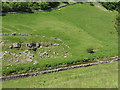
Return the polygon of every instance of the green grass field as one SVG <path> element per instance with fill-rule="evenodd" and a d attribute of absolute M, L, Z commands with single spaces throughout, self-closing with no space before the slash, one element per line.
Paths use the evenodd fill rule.
<path fill-rule="evenodd" d="M 31 77 L 27 78 L 14 80 L 4 81 L 2 83 L 3 88 L 118 88 L 118 62 L 113 62 L 115 63 L 111 63 L 99 65 L 88 67 L 78 68 L 65 71 L 62 71 L 54 73 L 46 74 L 38 76 Z"/>
<path fill-rule="evenodd" d="M 7 15 L 2 17 L 2 32 L 5 33 L 14 33 L 12 32 L 22 33 L 33 34 L 30 36 L 3 36 L 3 41 L 7 44 L 2 48 L 4 53 L 4 51 L 9 51 L 13 53 L 23 52 L 23 51 L 27 49 L 28 48 L 23 47 L 23 50 L 19 50 L 9 49 L 9 45 L 12 43 L 17 42 L 22 42 L 26 43 L 35 42 L 52 42 L 60 44 L 60 46 L 59 47 L 51 48 L 51 52 L 56 51 L 61 55 L 55 57 L 55 56 L 49 58 L 45 58 L 41 59 L 38 55 L 37 57 L 37 52 L 42 49 L 40 49 L 36 52 L 30 52 L 35 55 L 35 56 L 33 60 L 37 60 L 38 64 L 33 66 L 33 62 L 29 63 L 22 63 L 26 61 L 24 60 L 24 56 L 20 58 L 21 62 L 17 64 L 19 65 L 15 65 L 15 61 L 14 57 L 9 55 L 5 56 L 5 60 L 1 61 L 3 62 L 3 73 L 6 74 L 14 72 L 23 70 L 23 72 L 26 72 L 27 70 L 44 67 L 49 66 L 56 66 L 62 64 L 68 64 L 86 59 L 86 60 L 96 58 L 102 58 L 106 57 L 117 56 L 118 52 L 117 53 L 118 47 L 118 34 L 115 28 L 114 27 L 114 21 L 116 17 L 117 13 L 116 11 L 105 11 L 99 8 L 94 6 L 90 6 L 89 2 L 84 4 L 80 4 L 72 5 L 62 8 L 59 10 L 55 10 L 48 12 L 38 12 L 30 14 L 19 14 Z M 59 41 L 57 40 L 52 39 L 49 37 L 56 37 L 60 39 L 66 43 L 70 48 L 68 48 Z M 87 48 L 98 49 L 98 52 L 91 54 L 87 52 Z M 63 53 L 64 51 L 68 51 L 67 58 L 64 58 L 65 55 Z M 42 48 L 45 50 L 49 50 L 49 48 Z M 9 60 L 11 60 L 11 63 L 9 63 Z"/>

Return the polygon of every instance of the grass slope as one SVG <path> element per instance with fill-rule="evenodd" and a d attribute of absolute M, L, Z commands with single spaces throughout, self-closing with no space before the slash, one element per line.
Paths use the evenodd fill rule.
<path fill-rule="evenodd" d="M 3 41 L 4 39 L 7 43 L 10 42 L 32 42 L 32 41 L 36 42 L 40 41 L 45 42 L 56 42 L 58 43 L 67 50 L 69 51 L 73 58 L 68 58 L 66 62 L 63 57 L 59 57 L 55 59 L 52 58 L 44 60 L 40 59 L 38 57 L 34 58 L 39 61 L 40 64 L 37 66 L 42 66 L 42 64 L 44 64 L 43 66 L 50 63 L 50 64 L 54 63 L 54 65 L 56 65 L 61 62 L 64 63 L 71 61 L 70 64 L 76 56 L 78 60 L 78 61 L 83 59 L 90 58 L 95 58 L 106 57 L 115 56 L 117 55 L 118 41 L 118 37 L 117 32 L 114 27 L 114 21 L 118 12 L 114 12 L 116 11 L 111 12 L 102 10 L 101 9 L 94 6 L 90 6 L 89 2 L 84 4 L 80 4 L 72 5 L 62 8 L 59 10 L 54 10 L 50 12 L 38 12 L 31 14 L 18 14 L 3 16 L 2 19 L 2 27 L 3 33 L 11 33 L 15 32 L 20 33 L 25 33 L 32 34 L 32 36 L 3 36 Z M 62 43 L 56 40 L 50 39 L 50 37 L 57 37 L 64 41 L 69 47 L 70 45 L 70 49 L 66 48 Z M 89 54 L 87 51 L 88 48 L 98 49 L 99 51 L 93 54 Z M 9 50 L 8 46 L 3 46 L 3 51 L 9 51 Z M 3 66 L 7 66 L 6 61 L 3 61 Z M 62 48 L 57 48 L 56 51 L 61 49 Z M 41 37 L 46 35 L 46 38 Z M 14 52 L 18 52 L 15 50 L 11 51 Z"/>
<path fill-rule="evenodd" d="M 110 47 L 113 48 L 111 47 L 118 48 L 116 47 L 117 39 L 117 33 L 114 27 L 114 23 L 115 15 L 118 13 L 112 12 L 106 12 L 99 9 L 95 7 L 93 7 L 87 4 L 76 4 L 78 5 L 73 5 L 63 8 L 59 11 L 60 10 L 55 10 L 51 12 L 46 12 L 30 14 L 22 14 L 8 15 L 3 17 L 2 20 L 3 24 L 2 22 L 3 33 L 6 32 L 10 33 L 15 32 L 25 33 L 34 34 L 34 35 L 38 34 L 41 36 L 46 36 L 48 37 L 55 36 L 62 39 L 65 42 L 72 48 L 72 54 L 75 55 L 86 54 L 86 48 L 91 47 L 98 48 L 102 49 L 103 48 L 106 50 L 105 48 Z M 17 40 L 17 36 L 13 39 L 12 39 L 8 37 L 3 37 L 3 39 L 12 40 L 13 42 L 16 37 Z M 80 32 L 77 31 L 81 30 L 80 31 Z M 110 48 L 109 49 L 110 52 Z"/>
<path fill-rule="evenodd" d="M 37 76 L 21 79 L 5 81 L 2 82 L 3 88 L 59 88 L 57 87 L 62 88 L 118 88 L 118 62 L 114 62 L 116 63 L 111 63 L 99 65 L 88 67 L 82 68 L 78 68 L 65 71 L 61 71 L 59 72 L 53 73 Z"/>

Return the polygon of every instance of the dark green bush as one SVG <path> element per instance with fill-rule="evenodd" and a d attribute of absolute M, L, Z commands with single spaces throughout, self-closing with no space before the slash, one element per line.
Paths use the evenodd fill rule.
<path fill-rule="evenodd" d="M 87 51 L 89 53 L 94 53 L 94 49 L 92 48 L 88 48 Z"/>

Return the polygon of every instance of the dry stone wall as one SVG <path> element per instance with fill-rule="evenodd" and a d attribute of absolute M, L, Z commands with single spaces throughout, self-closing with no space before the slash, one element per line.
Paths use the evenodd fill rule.
<path fill-rule="evenodd" d="M 24 78 L 32 76 L 42 75 L 43 74 L 56 72 L 70 69 L 78 68 L 82 67 L 86 67 L 100 64 L 107 63 L 112 63 L 118 61 L 120 61 L 120 58 L 114 58 L 116 59 L 111 59 L 103 61 L 99 61 L 97 62 L 85 64 L 79 65 L 70 66 L 56 69 L 43 71 L 39 72 L 28 73 L 24 74 L 16 75 L 6 76 L 0 77 L 0 81 L 7 80 L 16 79 L 20 78 Z"/>

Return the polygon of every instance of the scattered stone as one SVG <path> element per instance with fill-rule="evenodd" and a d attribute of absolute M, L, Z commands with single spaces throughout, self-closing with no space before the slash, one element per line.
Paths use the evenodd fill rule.
<path fill-rule="evenodd" d="M 7 61 L 10 63 L 11 63 L 11 60 Z"/>
<path fill-rule="evenodd" d="M 59 55 L 59 53 L 56 54 Z"/>
<path fill-rule="evenodd" d="M 26 61 L 32 62 L 32 59 L 26 59 Z"/>
<path fill-rule="evenodd" d="M 34 65 L 38 63 L 35 59 L 33 65 L 34 63 Z"/>
<path fill-rule="evenodd" d="M 61 39 L 57 39 L 57 40 L 62 41 Z"/>
<path fill-rule="evenodd" d="M 31 50 L 31 48 L 28 48 L 28 50 Z"/>
<path fill-rule="evenodd" d="M 9 35 L 9 33 L 3 33 L 0 35 Z"/>
<path fill-rule="evenodd" d="M 22 54 L 20 51 L 18 54 Z"/>
<path fill-rule="evenodd" d="M 42 46 L 39 47 L 42 48 Z"/>
<path fill-rule="evenodd" d="M 13 43 L 13 48 L 20 48 L 21 46 L 21 44 L 17 43 Z"/>
<path fill-rule="evenodd" d="M 46 56 L 49 58 L 50 58 L 50 56 Z"/>
<path fill-rule="evenodd" d="M 9 49 L 12 49 L 14 47 L 10 46 L 9 45 Z"/>
<path fill-rule="evenodd" d="M 59 46 L 59 44 L 53 43 L 55 44 L 51 44 L 54 46 Z"/>
<path fill-rule="evenodd" d="M 34 51 L 35 51 L 38 49 L 36 48 L 31 49 Z"/>
<path fill-rule="evenodd" d="M 65 59 L 67 56 L 64 56 Z"/>
<path fill-rule="evenodd" d="M 24 52 L 23 50 L 23 53 L 27 53 L 28 51 L 29 50 L 25 50 Z"/>
<path fill-rule="evenodd" d="M 53 52 L 53 54 L 56 54 L 56 52 Z"/>
<path fill-rule="evenodd" d="M 20 50 L 23 50 L 21 47 Z"/>
<path fill-rule="evenodd" d="M 31 54 L 32 57 L 35 57 L 33 56 L 35 55 Z"/>
<path fill-rule="evenodd" d="M 94 50 L 92 51 L 94 52 L 98 52 L 100 50 L 96 49 Z"/>
<path fill-rule="evenodd" d="M 40 43 L 36 43 L 36 47 L 40 48 L 38 47 L 40 47 Z"/>
<path fill-rule="evenodd" d="M 29 56 L 30 59 L 33 59 L 33 56 Z"/>
<path fill-rule="evenodd" d="M 65 51 L 64 51 L 65 54 L 69 52 Z"/>
<path fill-rule="evenodd" d="M 11 35 L 15 36 L 16 35 L 19 33 L 13 32 Z"/>
<path fill-rule="evenodd" d="M 34 43 L 27 43 L 26 46 L 32 48 L 30 47 L 35 47 L 37 45 Z"/>
<path fill-rule="evenodd" d="M 11 52 L 7 52 L 7 54 L 11 54 Z"/>
<path fill-rule="evenodd" d="M 41 56 L 45 56 L 41 54 L 40 55 L 41 59 L 43 57 Z"/>
<path fill-rule="evenodd" d="M 52 39 L 57 39 L 57 37 L 49 37 Z"/>
<path fill-rule="evenodd" d="M 16 60 L 16 62 L 19 62 L 19 60 Z"/>
<path fill-rule="evenodd" d="M 29 51 L 28 54 L 31 54 Z"/>

